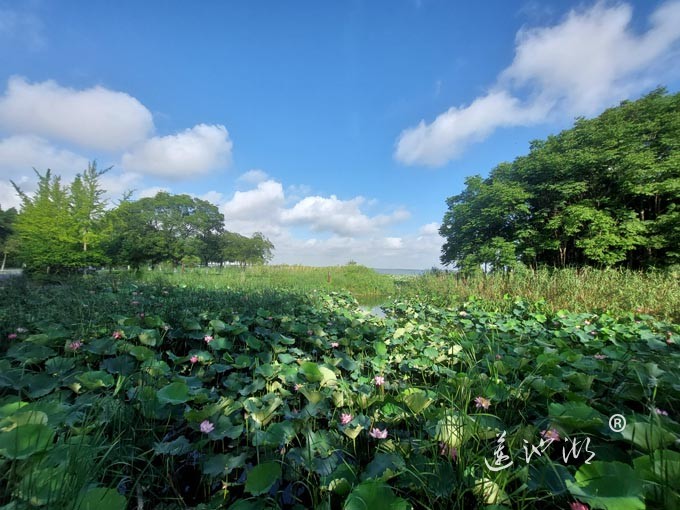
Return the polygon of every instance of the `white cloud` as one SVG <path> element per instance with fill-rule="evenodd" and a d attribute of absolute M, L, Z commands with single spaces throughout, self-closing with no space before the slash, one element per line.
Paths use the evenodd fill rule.
<path fill-rule="evenodd" d="M 359 236 L 368 234 L 388 225 L 406 219 L 409 215 L 407 211 L 400 209 L 389 215 L 379 215 L 370 217 L 361 212 L 360 206 L 366 202 L 362 196 L 347 200 L 340 200 L 334 195 L 328 198 L 316 196 L 305 197 L 289 209 L 282 212 L 282 222 L 290 224 L 304 224 L 314 231 L 329 231 L 341 236 Z"/>
<path fill-rule="evenodd" d="M 421 164 L 433 166 L 442 165 L 459 155 L 470 143 L 482 140 L 498 127 L 520 125 L 539 121 L 548 110 L 539 102 L 532 106 L 526 106 L 505 91 L 495 91 L 477 99 L 470 106 L 453 107 L 438 116 L 432 123 L 428 124 L 423 120 L 415 127 L 404 130 L 399 137 L 395 155 L 396 159 L 405 164 Z"/>
<path fill-rule="evenodd" d="M 174 179 L 188 179 L 227 167 L 231 160 L 232 141 L 226 128 L 221 125 L 212 125 L 200 124 L 177 134 L 150 138 L 123 155 L 122 160 L 122 166 L 127 170 Z"/>
<path fill-rule="evenodd" d="M 165 187 L 154 186 L 152 187 L 145 188 L 135 193 L 135 199 L 148 198 L 156 197 L 154 196 L 160 192 L 170 192 L 170 189 Z"/>
<path fill-rule="evenodd" d="M 419 234 L 423 236 L 439 236 L 439 229 L 440 225 L 436 222 L 432 222 L 421 226 L 419 230 Z"/>
<path fill-rule="evenodd" d="M 197 197 L 200 199 L 206 201 L 212 204 L 219 204 L 223 199 L 223 194 L 219 192 L 213 190 Z"/>
<path fill-rule="evenodd" d="M 0 181 L 0 206 L 4 211 L 13 207 L 18 210 L 21 204 L 21 201 L 16 192 L 13 186 L 7 181 Z"/>
<path fill-rule="evenodd" d="M 32 167 L 42 173 L 49 168 L 55 173 L 67 178 L 87 169 L 88 163 L 87 159 L 70 151 L 56 147 L 40 137 L 29 135 L 16 135 L 0 140 L 0 176 L 9 179 L 16 179 L 23 175 L 33 175 Z"/>
<path fill-rule="evenodd" d="M 71 143 L 87 148 L 109 151 L 118 151 L 144 139 L 153 129 L 153 121 L 151 113 L 136 99 L 125 93 L 112 91 L 100 86 L 82 90 L 63 87 L 51 80 L 40 83 L 31 84 L 21 77 L 10 77 L 5 94 L 0 99 L 0 128 L 11 134 L 29 134 Z"/>
<path fill-rule="evenodd" d="M 76 174 L 85 170 L 88 164 L 88 160 L 80 155 L 54 146 L 40 137 L 27 135 L 17 135 L 0 140 L 0 184 L 0 203 L 3 209 L 20 206 L 20 201 L 9 181 L 14 181 L 25 192 L 29 194 L 35 190 L 37 182 L 37 177 L 32 169 L 34 169 L 43 175 L 49 168 L 54 175 L 60 175 L 64 182 L 69 182 Z"/>
<path fill-rule="evenodd" d="M 275 262 L 280 263 L 310 263 L 317 265 L 345 263 L 355 254 L 376 256 L 380 254 L 403 255 L 408 252 L 401 237 L 382 237 L 382 232 L 388 227 L 409 217 L 409 213 L 404 209 L 397 209 L 388 214 L 369 216 L 361 209 L 370 203 L 361 196 L 344 201 L 333 195 L 329 197 L 313 196 L 303 197 L 291 206 L 281 183 L 270 179 L 247 191 L 236 191 L 231 199 L 221 205 L 220 209 L 225 217 L 225 225 L 228 230 L 250 235 L 256 231 L 264 233 L 275 245 Z M 305 238 L 311 232 L 320 233 L 331 236 L 325 239 Z M 413 253 L 419 253 L 418 248 Z"/>
<path fill-rule="evenodd" d="M 267 173 L 261 170 L 257 169 L 252 169 L 239 176 L 237 180 L 238 181 L 248 184 L 258 184 L 268 179 Z"/>
<path fill-rule="evenodd" d="M 113 169 L 100 177 L 99 181 L 101 188 L 106 191 L 104 196 L 109 202 L 109 206 L 114 206 L 122 197 L 124 193 L 136 190 L 142 181 L 142 175 L 132 172 L 120 172 Z M 98 164 L 98 168 L 105 168 L 99 166 Z"/>
<path fill-rule="evenodd" d="M 232 199 L 222 205 L 221 209 L 224 215 L 227 226 L 229 226 L 229 222 L 235 220 L 245 221 L 250 220 L 256 221 L 266 219 L 274 223 L 278 222 L 279 211 L 284 202 L 284 196 L 282 184 L 272 180 L 268 180 L 258 184 L 256 188 L 248 191 L 236 191 Z"/>
<path fill-rule="evenodd" d="M 488 93 L 476 99 L 468 106 L 452 107 L 429 124 L 423 120 L 417 126 L 404 130 L 397 140 L 395 158 L 404 164 L 442 165 L 459 155 L 469 144 L 483 140 L 499 127 L 522 126 L 540 123 L 550 116 L 569 117 L 594 114 L 603 108 L 650 88 L 679 70 L 680 2 L 672 1 L 661 5 L 650 17 L 648 30 L 640 35 L 630 27 L 632 8 L 626 4 L 610 5 L 600 2 L 586 10 L 572 10 L 558 25 L 520 30 L 517 35 L 514 61 L 500 74 L 497 82 Z"/>

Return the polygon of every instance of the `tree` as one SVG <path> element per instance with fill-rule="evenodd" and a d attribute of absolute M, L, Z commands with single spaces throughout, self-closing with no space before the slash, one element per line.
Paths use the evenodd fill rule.
<path fill-rule="evenodd" d="M 14 229 L 14 225 L 17 215 L 16 209 L 12 208 L 5 211 L 4 212 L 0 206 L 0 250 L 2 253 L 2 262 L 0 266 L 0 271 L 4 271 L 8 256 L 16 251 L 16 241 L 13 237 Z"/>
<path fill-rule="evenodd" d="M 593 265 L 607 267 L 622 265 L 634 268 L 659 267 L 680 262 L 680 94 L 668 95 L 664 89 L 658 89 L 636 101 L 624 102 L 593 119 L 577 119 L 573 128 L 532 143 L 528 154 L 494 168 L 487 179 L 476 176 L 466 180 L 466 188 L 461 194 L 447 199 L 448 208 L 439 231 L 447 240 L 442 249 L 441 262 L 467 268 L 488 264 L 494 267 L 508 267 L 517 261 L 530 265 Z"/>
<path fill-rule="evenodd" d="M 44 175 L 36 171 L 38 178 L 38 187 L 33 196 L 26 195 L 13 181 L 12 184 L 22 200 L 22 207 L 15 223 L 15 228 L 19 257 L 26 266 L 27 271 L 61 272 L 73 270 L 81 265 L 80 246 L 80 238 L 77 224 L 70 212 L 70 196 L 68 186 L 62 185 L 59 175 L 53 177 L 49 169 Z"/>
<path fill-rule="evenodd" d="M 105 213 L 106 201 L 103 197 L 104 191 L 100 186 L 99 179 L 103 174 L 110 170 L 110 168 L 101 171 L 97 170 L 96 162 L 89 164 L 87 170 L 76 176 L 70 187 L 71 202 L 70 207 L 72 216 L 77 229 L 82 247 L 82 262 L 86 265 L 101 264 L 105 258 L 100 246 L 103 238 L 102 225 L 102 219 Z"/>
<path fill-rule="evenodd" d="M 223 216 L 214 204 L 186 195 L 173 195 L 160 191 L 156 196 L 145 198 L 135 201 L 125 200 L 113 211 L 109 214 L 108 221 L 112 234 L 107 244 L 107 252 L 112 259 L 138 268 L 144 263 L 155 265 L 161 262 L 170 261 L 176 266 L 189 257 L 198 257 L 206 263 L 212 261 L 219 253 L 212 244 L 223 230 Z"/>
<path fill-rule="evenodd" d="M 258 232 L 254 233 L 251 238 L 235 233 L 226 231 L 221 235 L 223 260 L 232 263 L 237 263 L 242 266 L 249 264 L 264 264 L 270 261 L 273 255 L 272 253 L 274 246 L 262 233 Z"/>

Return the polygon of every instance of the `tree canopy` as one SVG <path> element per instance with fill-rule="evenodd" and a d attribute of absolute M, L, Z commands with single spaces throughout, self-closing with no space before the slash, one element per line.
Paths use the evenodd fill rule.
<path fill-rule="evenodd" d="M 160 192 L 154 196 L 133 201 L 127 196 L 115 207 L 107 207 L 99 179 L 106 170 L 98 171 L 94 163 L 67 185 L 49 170 L 42 174 L 36 171 L 38 185 L 36 193 L 28 194 L 14 186 L 22 201 L 21 211 L 17 214 L 13 209 L 3 213 L 0 209 L 0 246 L 5 253 L 16 252 L 16 257 L 29 271 L 54 272 L 65 272 L 89 266 L 114 265 L 128 265 L 137 269 L 145 265 L 153 266 L 165 262 L 178 265 L 196 261 L 205 264 L 231 262 L 243 265 L 265 263 L 271 260 L 273 245 L 262 233 L 255 233 L 250 238 L 224 230 L 224 216 L 215 205 L 195 197 Z"/>
<path fill-rule="evenodd" d="M 663 89 L 658 89 L 636 101 L 626 101 L 593 119 L 578 118 L 574 127 L 546 139 L 531 142 L 529 154 L 495 167 L 486 179 L 479 176 L 468 177 L 463 193 L 449 198 L 440 233 L 446 240 L 442 250 L 441 261 L 470 271 L 485 265 L 495 269 L 509 268 L 521 263 L 534 267 L 538 265 L 567 266 L 625 266 L 633 268 L 663 267 L 680 262 L 680 94 L 670 95 Z"/>

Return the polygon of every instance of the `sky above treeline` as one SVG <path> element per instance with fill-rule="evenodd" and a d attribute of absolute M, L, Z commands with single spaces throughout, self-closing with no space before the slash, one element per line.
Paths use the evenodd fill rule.
<path fill-rule="evenodd" d="M 68 181 L 95 159 L 99 168 L 113 167 L 101 180 L 113 205 L 130 189 L 136 198 L 154 195 L 158 190 L 188 194 L 213 202 L 224 213 L 226 229 L 248 235 L 260 230 L 275 244 L 274 263 L 333 265 L 353 260 L 372 267 L 419 268 L 437 267 L 442 241 L 437 232 L 446 208 L 445 199 L 463 191 L 465 176 L 486 175 L 494 166 L 528 152 L 530 142 L 569 127 L 577 116 L 592 117 L 624 100 L 637 98 L 660 85 L 675 93 L 680 87 L 680 1 L 590 2 L 401 0 L 365 1 L 116 1 L 0 1 L 0 206 L 4 209 L 20 204 L 9 180 L 30 193 L 38 182 L 32 169 L 50 169 Z"/>

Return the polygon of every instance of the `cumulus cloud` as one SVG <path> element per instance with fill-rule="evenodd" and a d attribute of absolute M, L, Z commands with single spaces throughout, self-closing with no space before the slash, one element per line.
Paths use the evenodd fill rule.
<path fill-rule="evenodd" d="M 135 199 L 150 198 L 154 197 L 160 192 L 170 192 L 170 189 L 166 187 L 154 186 L 145 188 L 135 192 Z"/>
<path fill-rule="evenodd" d="M 66 178 L 86 169 L 88 165 L 88 160 L 80 155 L 54 146 L 42 138 L 31 135 L 16 135 L 0 140 L 0 175 L 5 178 L 15 180 L 22 176 L 33 175 L 32 167 L 42 173 L 46 170 L 51 169 L 53 173 L 61 175 Z"/>
<path fill-rule="evenodd" d="M 80 155 L 73 152 L 56 147 L 40 137 L 29 135 L 16 135 L 0 140 L 0 179 L 0 205 L 3 209 L 20 206 L 20 200 L 9 180 L 14 181 L 25 192 L 30 194 L 36 189 L 37 179 L 33 169 L 43 174 L 48 168 L 56 175 L 60 175 L 65 182 L 69 182 L 76 174 L 85 170 L 88 165 L 88 160 Z"/>
<path fill-rule="evenodd" d="M 14 188 L 9 182 L 0 181 L 0 208 L 6 210 L 14 207 L 18 210 L 21 204 L 21 201 Z"/>
<path fill-rule="evenodd" d="M 261 170 L 257 169 L 253 169 L 246 172 L 238 177 L 237 181 L 242 182 L 248 184 L 258 184 L 268 179 L 267 173 Z"/>
<path fill-rule="evenodd" d="M 282 184 L 271 179 L 258 184 L 256 188 L 248 191 L 236 191 L 233 197 L 229 201 L 222 205 L 221 209 L 225 217 L 227 225 L 234 220 L 260 220 L 264 218 L 274 223 L 278 222 L 279 211 L 284 202 L 284 196 Z"/>
<path fill-rule="evenodd" d="M 232 145 L 227 129 L 221 125 L 212 125 L 200 124 L 177 134 L 150 138 L 123 155 L 122 160 L 122 165 L 125 169 L 172 179 L 185 179 L 206 174 L 212 171 L 225 168 L 230 164 Z"/>
<path fill-rule="evenodd" d="M 609 5 L 601 1 L 588 9 L 572 10 L 558 25 L 522 29 L 517 33 L 514 61 L 499 76 L 496 84 L 485 94 L 466 106 L 452 107 L 429 124 L 423 120 L 417 126 L 403 130 L 396 143 L 395 158 L 405 164 L 442 165 L 459 155 L 469 144 L 481 141 L 500 127 L 535 125 L 552 116 L 569 117 L 594 114 L 603 108 L 653 86 L 678 68 L 680 32 L 680 1 L 670 1 L 660 6 L 650 17 L 647 30 L 639 35 L 631 28 L 632 8 L 627 4 Z"/>
<path fill-rule="evenodd" d="M 143 183 L 143 176 L 137 173 L 131 172 L 122 172 L 118 171 L 114 168 L 100 177 L 99 182 L 105 193 L 104 197 L 109 201 L 109 206 L 113 206 L 122 198 L 124 193 L 134 191 Z M 105 168 L 99 166 L 98 164 L 98 168 Z"/>
<path fill-rule="evenodd" d="M 420 227 L 419 231 L 418 231 L 421 236 L 439 236 L 439 230 L 440 226 L 437 222 L 433 222 L 424 225 Z"/>
<path fill-rule="evenodd" d="M 396 159 L 405 164 L 420 164 L 432 166 L 442 165 L 459 155 L 470 143 L 483 140 L 497 127 L 519 125 L 537 122 L 547 113 L 547 109 L 543 104 L 525 105 L 505 91 L 500 90 L 476 99 L 470 106 L 453 107 L 441 114 L 432 123 L 427 124 L 422 120 L 416 127 L 407 129 L 402 132 L 398 141 L 395 155 Z"/>
<path fill-rule="evenodd" d="M 245 191 L 236 191 L 232 198 L 222 204 L 219 208 L 225 217 L 226 228 L 246 235 L 259 231 L 266 235 L 284 239 L 291 228 L 347 238 L 376 236 L 384 228 L 409 218 L 409 213 L 404 209 L 397 209 L 387 214 L 368 215 L 361 209 L 370 203 L 361 196 L 343 201 L 333 194 L 329 197 L 315 196 L 303 197 L 291 204 L 281 183 L 270 179 L 259 183 L 255 188 Z"/>
<path fill-rule="evenodd" d="M 82 90 L 63 87 L 51 80 L 40 83 L 30 83 L 23 78 L 14 76 L 9 79 L 6 92 L 0 99 L 0 129 L 12 134 L 28 134 L 75 144 L 85 148 L 112 151 L 122 150 L 146 138 L 153 131 L 153 121 L 151 113 L 136 99 L 125 93 L 113 91 L 100 86 Z"/>
<path fill-rule="evenodd" d="M 329 231 L 341 236 L 362 236 L 375 231 L 380 228 L 405 219 L 409 216 L 407 211 L 400 209 L 389 215 L 378 215 L 371 217 L 364 214 L 360 208 L 365 202 L 364 197 L 358 197 L 348 200 L 340 200 L 334 194 L 329 197 L 313 196 L 306 197 L 296 203 L 293 207 L 282 212 L 281 218 L 284 223 L 295 224 L 304 224 L 314 231 Z"/>

